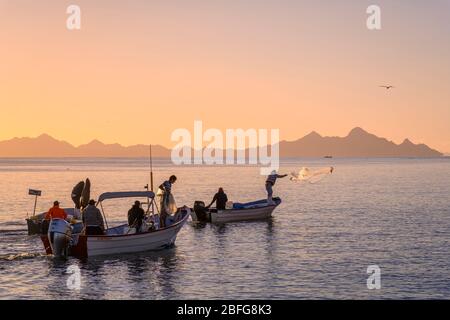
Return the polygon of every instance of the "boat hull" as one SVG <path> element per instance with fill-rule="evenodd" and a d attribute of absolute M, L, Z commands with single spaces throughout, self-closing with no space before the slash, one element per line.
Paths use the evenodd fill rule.
<path fill-rule="evenodd" d="M 42 218 L 38 218 L 40 217 L 34 219 L 28 218 L 26 219 L 27 225 L 28 235 L 30 235 L 41 234 L 42 230 Z"/>
<path fill-rule="evenodd" d="M 249 209 L 241 210 L 219 210 L 216 212 L 210 212 L 211 218 L 211 222 L 216 224 L 233 222 L 244 221 L 258 220 L 267 219 L 271 217 L 274 210 L 277 206 L 269 206 L 271 207 Z"/>
<path fill-rule="evenodd" d="M 179 225 L 156 231 L 137 234 L 118 236 L 92 236 L 86 237 L 87 255 L 89 257 L 103 255 L 108 255 L 140 252 L 147 251 L 160 250 L 174 245 L 178 233 L 184 224 L 179 224 Z"/>

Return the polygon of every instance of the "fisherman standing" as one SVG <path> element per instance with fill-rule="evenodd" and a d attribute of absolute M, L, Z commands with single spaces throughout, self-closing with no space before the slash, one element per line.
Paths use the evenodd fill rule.
<path fill-rule="evenodd" d="M 276 182 L 277 178 L 283 178 L 287 176 L 287 174 L 281 175 L 277 174 L 277 170 L 273 170 L 269 176 L 267 177 L 265 185 L 268 196 L 268 200 L 267 201 L 269 205 L 274 205 L 274 203 L 272 197 L 273 193 L 273 189 L 272 189 Z"/>
<path fill-rule="evenodd" d="M 212 202 L 205 208 L 210 208 L 213 203 L 216 202 L 216 209 L 219 210 L 225 210 L 227 201 L 228 201 L 228 198 L 222 187 L 220 187 L 218 191 L 214 196 Z"/>
<path fill-rule="evenodd" d="M 96 202 L 92 199 L 88 202 L 88 206 L 83 210 L 82 215 L 82 219 L 85 229 L 85 235 L 104 235 L 104 222 L 103 217 L 99 209 L 95 206 Z"/>
<path fill-rule="evenodd" d="M 164 182 L 158 187 L 157 196 L 159 198 L 160 210 L 160 228 L 164 228 L 166 224 L 165 222 L 166 222 L 167 215 L 171 213 L 169 210 L 170 206 L 170 201 L 172 196 L 171 191 L 172 185 L 176 182 L 177 178 L 175 175 L 171 175 L 169 179 Z"/>

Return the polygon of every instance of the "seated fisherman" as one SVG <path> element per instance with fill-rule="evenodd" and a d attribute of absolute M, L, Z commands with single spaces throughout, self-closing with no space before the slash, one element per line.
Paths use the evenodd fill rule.
<path fill-rule="evenodd" d="M 89 202 L 87 207 L 83 210 L 82 215 L 82 219 L 85 229 L 85 235 L 103 235 L 105 230 L 103 217 L 99 209 L 95 206 L 96 202 L 92 198 Z"/>
<path fill-rule="evenodd" d="M 140 201 L 135 201 L 134 205 L 132 207 L 128 212 L 128 224 L 130 228 L 135 226 L 136 230 L 136 233 L 140 232 L 143 221 L 145 214 L 144 210 L 141 208 L 141 204 Z"/>
<path fill-rule="evenodd" d="M 216 206 L 217 210 L 225 210 L 228 199 L 226 194 L 223 189 L 224 188 L 219 188 L 217 193 L 214 196 L 212 202 L 206 207 L 209 208 L 210 208 L 213 203 L 217 201 Z"/>

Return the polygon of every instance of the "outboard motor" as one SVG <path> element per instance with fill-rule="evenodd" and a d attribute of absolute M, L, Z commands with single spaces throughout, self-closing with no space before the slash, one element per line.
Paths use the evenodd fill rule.
<path fill-rule="evenodd" d="M 194 208 L 195 215 L 198 221 L 205 222 L 210 221 L 210 219 L 209 210 L 205 207 L 205 203 L 202 201 L 195 201 L 193 210 Z"/>
<path fill-rule="evenodd" d="M 52 219 L 49 226 L 48 233 L 48 237 L 52 251 L 55 257 L 62 257 L 66 258 L 68 255 L 68 251 L 71 239 L 72 231 L 70 224 L 66 221 L 62 219 Z"/>

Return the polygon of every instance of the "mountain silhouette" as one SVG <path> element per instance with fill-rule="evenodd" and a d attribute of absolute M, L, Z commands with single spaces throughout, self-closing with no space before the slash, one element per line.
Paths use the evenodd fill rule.
<path fill-rule="evenodd" d="M 35 138 L 14 138 L 10 140 L 0 142 L 0 157 L 144 157 L 149 155 L 149 145 L 135 145 L 126 147 L 119 144 L 105 144 L 97 140 L 94 140 L 87 144 L 76 147 L 64 141 L 58 140 L 46 134 L 43 134 Z M 170 150 L 159 145 L 154 145 L 152 148 L 152 155 L 157 158 L 170 158 Z"/>
<path fill-rule="evenodd" d="M 295 141 L 280 141 L 280 153 L 282 157 L 321 157 L 330 155 L 334 157 L 439 157 L 444 155 L 438 151 L 434 150 L 423 144 L 413 144 L 410 140 L 406 139 L 402 144 L 398 145 L 393 142 L 369 133 L 362 128 L 356 127 L 350 131 L 346 137 L 323 137 L 314 131 L 302 138 Z"/>
<path fill-rule="evenodd" d="M 0 157 L 52 157 L 60 155 L 65 156 L 75 156 L 77 152 L 76 148 L 67 142 L 57 140 L 46 134 L 43 134 L 35 138 L 30 138 L 26 137 L 22 138 L 14 138 L 10 140 L 0 142 Z"/>
<path fill-rule="evenodd" d="M 293 141 L 280 141 L 280 156 L 284 158 L 289 157 L 322 157 L 326 156 L 341 157 L 439 157 L 443 154 L 423 144 L 415 144 L 406 138 L 401 144 L 397 144 L 384 138 L 381 138 L 367 132 L 362 128 L 356 127 L 350 131 L 346 137 L 324 137 L 314 131 L 300 139 Z M 97 140 L 76 147 L 67 142 L 55 139 L 45 133 L 35 138 L 15 138 L 0 142 L 0 157 L 149 157 L 149 145 L 141 145 L 123 146 L 117 143 L 113 144 L 105 144 Z M 159 145 L 152 145 L 152 155 L 157 158 L 170 158 L 171 150 Z"/>

